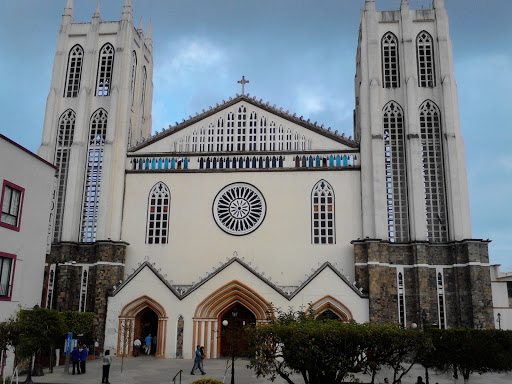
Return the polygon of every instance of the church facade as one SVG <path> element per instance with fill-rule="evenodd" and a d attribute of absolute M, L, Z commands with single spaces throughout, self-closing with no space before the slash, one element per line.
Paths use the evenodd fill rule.
<path fill-rule="evenodd" d="M 205 345 L 207 357 L 218 357 L 228 352 L 222 325 L 264 323 L 271 308 L 311 309 L 316 315 L 365 322 L 393 322 L 408 328 L 428 323 L 441 327 L 493 327 L 492 298 L 487 241 L 472 238 L 463 140 L 460 130 L 448 18 L 442 0 L 435 0 L 431 9 L 414 10 L 403 0 L 398 11 L 376 12 L 374 1 L 366 0 L 361 16 L 355 83 L 354 138 L 344 136 L 243 93 L 152 136 L 151 131 L 153 53 L 151 25 L 146 32 L 133 26 L 131 0 L 125 0 L 120 22 L 102 22 L 98 7 L 90 23 L 73 23 L 73 0 L 68 0 L 63 15 L 39 156 L 59 167 L 51 252 L 47 255 L 43 301 L 47 308 L 95 312 L 94 335 L 104 346 L 128 357 L 133 351 L 133 340 L 151 333 L 155 341 L 154 352 L 157 357 L 190 358 L 197 344 Z M 233 307 L 240 314 L 233 319 Z"/>

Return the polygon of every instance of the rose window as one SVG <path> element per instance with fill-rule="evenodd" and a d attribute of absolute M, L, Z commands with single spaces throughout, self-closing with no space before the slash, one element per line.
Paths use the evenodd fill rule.
<path fill-rule="evenodd" d="M 213 212 L 214 218 L 218 226 L 227 233 L 234 235 L 245 235 L 257 229 L 264 219 L 266 211 L 266 205 L 263 196 L 259 190 L 251 185 L 243 183 L 235 183 L 224 187 L 217 195 L 213 204 Z"/>

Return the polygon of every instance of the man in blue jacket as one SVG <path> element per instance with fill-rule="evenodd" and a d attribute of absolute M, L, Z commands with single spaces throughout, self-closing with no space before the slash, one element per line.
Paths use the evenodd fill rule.
<path fill-rule="evenodd" d="M 80 355 L 81 371 L 82 374 L 86 373 L 86 362 L 88 351 L 86 346 L 84 345 L 80 351 Z"/>
<path fill-rule="evenodd" d="M 78 347 L 74 347 L 73 351 L 71 352 L 72 366 L 73 364 L 72 374 L 75 375 L 75 366 L 76 368 L 77 374 L 79 374 L 81 373 L 80 366 L 80 352 L 78 349 Z"/>

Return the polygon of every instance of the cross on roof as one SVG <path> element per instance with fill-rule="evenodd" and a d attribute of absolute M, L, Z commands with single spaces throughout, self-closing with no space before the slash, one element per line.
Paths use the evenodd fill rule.
<path fill-rule="evenodd" d="M 249 81 L 245 79 L 245 75 L 244 77 L 243 75 L 241 80 L 236 83 L 238 83 L 242 85 L 242 95 L 244 95 L 245 89 L 245 84 L 249 83 Z"/>

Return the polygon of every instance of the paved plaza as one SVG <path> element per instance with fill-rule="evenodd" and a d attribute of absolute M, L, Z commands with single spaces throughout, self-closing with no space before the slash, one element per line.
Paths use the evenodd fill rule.
<path fill-rule="evenodd" d="M 204 368 L 207 374 L 203 376 L 199 372 L 194 376 L 189 375 L 193 363 L 191 359 L 157 359 L 151 356 L 141 356 L 136 358 L 125 358 L 124 361 L 120 358 L 114 356 L 110 374 L 110 384 L 170 384 L 175 374 L 182 370 L 181 384 L 189 384 L 200 378 L 213 378 L 225 383 L 230 383 L 231 379 L 229 361 L 225 359 L 209 359 L 204 361 Z M 87 373 L 79 375 L 72 375 L 64 373 L 64 366 L 54 368 L 54 373 L 48 373 L 45 369 L 45 376 L 33 377 L 35 383 L 100 384 L 102 370 L 101 359 L 87 361 Z M 235 367 L 235 384 L 248 384 L 271 383 L 266 379 L 256 377 L 253 371 L 246 368 L 248 360 L 236 360 Z M 482 375 L 474 374 L 470 379 L 470 384 L 512 384 L 512 372 L 501 374 L 490 374 Z M 430 383 L 448 384 L 454 383 L 449 374 L 445 375 L 430 372 Z M 424 370 L 419 366 L 414 368 L 403 380 L 403 384 L 414 384 L 418 375 L 424 376 Z M 391 377 L 388 371 L 384 371 L 377 376 L 376 382 L 381 383 L 386 376 Z M 280 384 L 285 384 L 284 380 L 278 378 L 273 383 Z M 304 383 L 298 375 L 295 384 Z M 26 377 L 22 376 L 18 382 L 22 383 Z M 176 379 L 175 384 L 180 383 L 179 375 Z M 363 377 L 359 376 L 364 381 L 370 381 Z M 458 383 L 464 383 L 461 378 Z"/>

